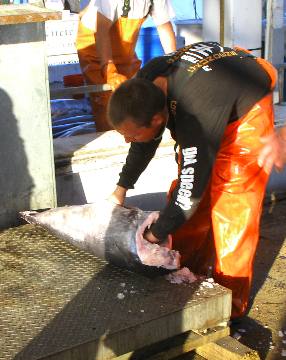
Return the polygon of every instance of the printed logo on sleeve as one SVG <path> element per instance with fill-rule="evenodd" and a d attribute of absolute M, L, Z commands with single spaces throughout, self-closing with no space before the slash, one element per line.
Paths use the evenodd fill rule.
<path fill-rule="evenodd" d="M 224 57 L 237 56 L 237 53 L 233 50 L 229 49 L 227 50 L 221 46 L 217 43 L 197 43 L 199 44 L 189 45 L 177 51 L 167 62 L 172 63 L 180 59 L 192 64 L 187 68 L 188 73 L 192 73 L 201 68 L 205 71 L 211 71 L 212 69 L 209 64 L 213 61 Z"/>
<path fill-rule="evenodd" d="M 192 147 L 183 149 L 182 150 L 182 170 L 180 176 L 180 186 L 175 204 L 179 206 L 182 210 L 187 211 L 185 210 L 190 210 L 193 204 L 191 200 L 193 186 L 195 175 L 195 171 L 192 165 L 197 162 L 197 147 Z"/>

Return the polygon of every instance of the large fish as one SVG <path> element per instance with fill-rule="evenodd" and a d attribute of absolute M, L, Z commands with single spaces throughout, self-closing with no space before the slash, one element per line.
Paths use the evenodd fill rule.
<path fill-rule="evenodd" d="M 20 216 L 28 222 L 42 226 L 55 235 L 79 248 L 90 252 L 98 257 L 116 265 L 127 269 L 152 275 L 158 273 L 162 274 L 167 271 L 180 269 L 180 256 L 178 252 L 171 249 L 171 237 L 168 238 L 163 245 L 151 244 L 143 238 L 143 234 L 146 228 L 156 221 L 159 215 L 158 212 L 146 212 L 136 208 L 127 208 L 114 204 L 110 201 L 106 200 L 90 204 L 60 207 L 41 212 L 31 211 L 20 212 Z"/>
<path fill-rule="evenodd" d="M 85 98 L 83 99 L 54 99 L 50 101 L 52 120 L 57 119 L 66 118 L 72 116 L 88 114 L 92 114 L 92 111 L 89 99 Z"/>

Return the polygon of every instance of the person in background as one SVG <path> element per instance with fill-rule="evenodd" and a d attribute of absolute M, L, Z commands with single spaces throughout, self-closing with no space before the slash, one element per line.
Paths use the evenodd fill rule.
<path fill-rule="evenodd" d="M 116 89 L 121 83 L 130 78 L 140 69 L 141 61 L 136 57 L 135 48 L 138 37 L 139 31 L 145 19 L 150 14 L 157 28 L 161 43 L 165 53 L 176 51 L 176 40 L 170 18 L 175 16 L 169 0 L 92 0 L 89 4 L 81 13 L 76 44 L 81 68 L 86 84 L 109 84 L 112 90 Z M 103 131 L 111 129 L 106 119 L 106 111 L 107 103 L 111 93 L 109 90 L 108 92 L 95 93 L 91 94 L 91 102 L 97 131 Z"/>
<path fill-rule="evenodd" d="M 215 42 L 202 42 L 187 46 L 171 54 L 156 58 L 147 63 L 137 74 L 136 78 L 128 80 L 115 90 L 110 99 L 108 109 L 108 117 L 113 126 L 131 145 L 117 185 L 110 199 L 120 205 L 124 203 L 127 190 L 132 188 L 152 158 L 162 138 L 162 134 L 167 127 L 176 142 L 178 166 L 178 179 L 174 180 L 169 191 L 169 202 L 156 221 L 144 235 L 149 242 L 161 243 L 170 233 L 173 238 L 173 246 L 182 255 L 182 265 L 189 266 L 195 273 L 208 275 L 211 267 L 215 281 L 232 290 L 232 318 L 240 317 L 246 314 L 253 271 L 253 263 L 259 237 L 259 225 L 265 191 L 269 175 L 258 164 L 258 156 L 262 148 L 261 137 L 271 134 L 273 130 L 273 106 L 272 95 L 276 80 L 276 71 L 272 65 L 260 58 L 256 58 L 243 49 L 224 47 Z M 154 176 L 160 177 L 159 171 Z"/>
<path fill-rule="evenodd" d="M 286 163 L 286 125 L 275 130 L 272 134 L 267 137 L 263 138 L 262 141 L 265 144 L 261 151 L 259 155 L 258 161 L 259 165 L 265 169 L 269 174 L 274 166 L 277 171 L 282 171 Z"/>

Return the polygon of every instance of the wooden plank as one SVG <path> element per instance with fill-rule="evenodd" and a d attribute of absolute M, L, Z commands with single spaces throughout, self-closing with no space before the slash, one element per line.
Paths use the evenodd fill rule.
<path fill-rule="evenodd" d="M 9 5 L 0 5 L 0 25 L 5 25 L 18 24 L 38 22 L 43 22 L 49 20 L 59 20 L 63 17 L 61 12 L 52 10 L 37 6 L 29 4 L 24 4 L 16 5 L 13 4 Z"/>
<path fill-rule="evenodd" d="M 211 360 L 259 360 L 260 358 L 257 352 L 240 343 L 240 342 L 233 338 L 229 336 L 221 339 L 215 342 L 209 343 L 205 345 L 199 347 L 195 349 L 196 353 L 205 358 Z"/>
<path fill-rule="evenodd" d="M 205 334 L 202 335 L 191 331 L 187 332 L 166 340 L 142 349 L 134 353 L 133 351 L 115 358 L 115 360 L 141 359 L 156 360 L 167 360 L 172 359 L 178 356 L 189 352 L 193 350 L 199 346 L 202 346 L 210 342 L 215 341 L 229 335 L 230 331 L 228 327 L 224 327 L 220 328 L 215 328 L 210 330 Z"/>
<path fill-rule="evenodd" d="M 109 85 L 108 84 L 105 84 L 101 85 L 90 85 L 71 87 L 52 89 L 50 91 L 50 98 L 53 99 L 63 99 L 72 98 L 73 95 L 78 94 L 86 94 L 95 92 L 110 91 L 111 89 Z"/>

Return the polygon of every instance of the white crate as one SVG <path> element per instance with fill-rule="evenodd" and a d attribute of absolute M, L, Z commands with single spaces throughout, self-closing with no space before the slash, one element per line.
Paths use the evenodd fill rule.
<path fill-rule="evenodd" d="M 45 27 L 47 50 L 47 56 L 64 55 L 74 54 L 77 53 L 75 43 L 77 34 L 79 17 L 78 18 L 78 14 L 72 14 L 68 11 L 64 9 L 62 20 L 54 20 L 45 22 Z"/>
<path fill-rule="evenodd" d="M 77 52 L 75 44 L 77 33 L 79 19 L 78 14 L 72 14 L 68 11 L 64 9 L 62 20 L 45 21 L 45 26 L 46 38 L 49 79 L 49 83 L 58 82 L 62 82 L 65 75 L 81 73 Z"/>

